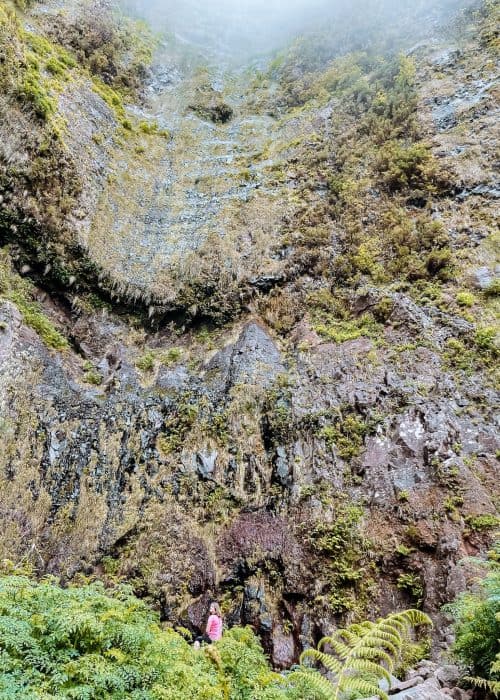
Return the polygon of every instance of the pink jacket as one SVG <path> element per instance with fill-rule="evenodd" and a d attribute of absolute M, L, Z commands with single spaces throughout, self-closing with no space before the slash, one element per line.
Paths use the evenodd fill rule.
<path fill-rule="evenodd" d="M 223 626 L 222 619 L 216 615 L 210 615 L 208 620 L 206 629 L 206 633 L 211 640 L 214 641 L 220 640 L 222 636 L 222 630 Z"/>

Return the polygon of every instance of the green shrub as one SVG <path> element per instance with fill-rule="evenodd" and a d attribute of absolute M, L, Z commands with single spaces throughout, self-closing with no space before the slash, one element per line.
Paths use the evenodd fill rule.
<path fill-rule="evenodd" d="M 424 589 L 423 582 L 419 576 L 412 572 L 400 574 L 397 580 L 397 588 L 408 592 L 414 600 L 416 605 L 419 606 L 423 603 Z"/>
<path fill-rule="evenodd" d="M 401 555 L 402 556 L 408 556 L 414 552 L 415 551 L 413 547 L 408 547 L 404 544 L 402 543 L 398 545 L 397 545 L 395 550 L 397 554 Z"/>
<path fill-rule="evenodd" d="M 182 348 L 173 347 L 162 353 L 159 358 L 161 363 L 168 366 L 175 363 L 179 361 L 183 354 Z"/>
<path fill-rule="evenodd" d="M 456 638 L 453 648 L 453 652 L 456 658 L 466 666 L 469 672 L 486 681 L 500 682 L 500 667 L 498 669 L 500 629 L 500 565 L 492 560 L 488 565 L 488 574 L 478 582 L 474 590 L 461 594 L 454 603 L 445 606 L 445 611 L 453 615 Z"/>
<path fill-rule="evenodd" d="M 386 186 L 392 191 L 410 187 L 426 188 L 430 190 L 434 189 L 433 182 L 435 175 L 436 167 L 429 146 L 421 142 L 406 146 L 393 141 L 385 144 L 379 149 L 376 166 L 381 175 Z"/>
<path fill-rule="evenodd" d="M 333 522 L 317 522 L 312 529 L 305 530 L 306 538 L 313 551 L 322 557 L 323 575 L 325 582 L 324 591 L 327 603 L 332 612 L 339 613 L 349 610 L 356 611 L 358 615 L 362 611 L 372 581 L 369 576 L 369 567 L 366 554 L 370 548 L 370 543 L 363 535 L 360 523 L 363 513 L 362 507 L 354 504 L 348 505 L 339 500 L 336 506 Z"/>

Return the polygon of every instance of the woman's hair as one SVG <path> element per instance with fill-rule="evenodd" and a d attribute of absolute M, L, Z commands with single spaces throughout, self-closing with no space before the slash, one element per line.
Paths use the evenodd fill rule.
<path fill-rule="evenodd" d="M 214 608 L 217 616 L 222 617 L 221 610 L 219 604 L 215 601 L 214 601 L 210 604 L 210 608 Z"/>

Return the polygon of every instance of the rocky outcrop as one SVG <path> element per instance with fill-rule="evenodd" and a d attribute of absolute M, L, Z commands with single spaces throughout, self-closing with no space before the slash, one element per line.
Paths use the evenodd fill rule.
<path fill-rule="evenodd" d="M 395 700 L 447 700 L 451 697 L 457 700 L 471 700 L 473 691 L 467 691 L 457 686 L 460 676 L 460 669 L 456 666 L 449 664 L 440 666 L 436 663 L 422 660 L 417 667 L 407 672 L 406 680 L 401 681 L 393 677 L 390 683 L 382 680 L 380 688 Z M 374 696 L 366 700 L 378 700 L 378 696 Z"/>
<path fill-rule="evenodd" d="M 457 562 L 480 546 L 482 535 L 466 528 L 477 514 L 495 513 L 488 484 L 494 470 L 495 432 L 488 424 L 488 412 L 474 402 L 475 383 L 467 379 L 459 389 L 444 372 L 437 354 L 425 349 L 413 351 L 411 369 L 362 338 L 339 345 L 322 342 L 289 358 L 262 325 L 251 321 L 217 342 L 223 345 L 195 371 L 178 360 L 172 365 L 158 365 L 148 374 L 136 368 L 137 349 L 127 344 L 127 329 L 113 318 L 95 317 L 72 327 L 75 340 L 104 380 L 100 387 L 87 383 L 84 363 L 68 351 L 61 356 L 47 350 L 11 303 L 2 304 L 0 399 L 4 447 L 0 460 L 2 479 L 3 557 L 30 558 L 40 571 L 58 572 L 70 577 L 82 569 L 132 578 L 156 597 L 167 619 L 184 619 L 183 606 L 202 606 L 209 596 L 227 596 L 228 618 L 256 626 L 278 665 L 286 666 L 315 633 L 325 633 L 335 619 L 330 596 L 338 597 L 338 610 L 348 612 L 357 594 L 356 576 L 342 583 L 330 568 L 328 535 L 335 537 L 336 522 L 349 502 L 364 504 L 349 528 L 369 539 L 380 585 L 370 594 L 381 612 L 416 603 L 420 595 L 426 609 L 437 614 L 441 605 L 464 586 L 464 571 Z M 364 438 L 353 455 L 328 442 L 328 426 L 336 426 L 339 439 L 356 440 L 360 424 Z M 351 561 L 348 540 L 340 545 L 336 555 Z M 351 562 L 363 571 L 368 562 L 361 550 Z M 190 613 L 184 623 L 196 625 L 200 613 Z M 340 414 L 354 432 L 344 435 Z M 425 377 L 425 396 L 419 379 Z"/>

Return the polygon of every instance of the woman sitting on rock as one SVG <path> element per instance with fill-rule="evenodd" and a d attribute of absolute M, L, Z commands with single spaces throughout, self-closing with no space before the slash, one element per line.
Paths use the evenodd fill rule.
<path fill-rule="evenodd" d="M 199 648 L 202 642 L 210 644 L 221 639 L 223 627 L 223 622 L 220 608 L 217 602 L 212 602 L 209 611 L 209 616 L 206 627 L 205 634 L 197 638 L 194 643 L 194 648 Z"/>

